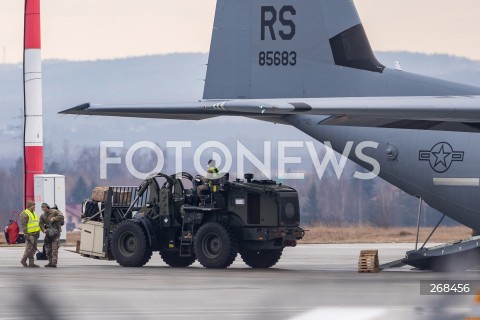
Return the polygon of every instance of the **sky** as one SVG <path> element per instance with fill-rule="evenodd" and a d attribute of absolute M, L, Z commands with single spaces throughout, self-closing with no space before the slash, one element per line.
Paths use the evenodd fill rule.
<path fill-rule="evenodd" d="M 42 59 L 92 60 L 177 52 L 208 52 L 214 15 L 216 0 L 41 0 L 42 28 Z M 480 12 L 480 0 L 354 0 L 356 6 L 374 51 L 405 51 L 449 54 L 480 60 L 480 20 L 478 16 Z M 24 0 L 0 0 L 0 62 L 15 63 L 22 61 L 23 21 Z"/>

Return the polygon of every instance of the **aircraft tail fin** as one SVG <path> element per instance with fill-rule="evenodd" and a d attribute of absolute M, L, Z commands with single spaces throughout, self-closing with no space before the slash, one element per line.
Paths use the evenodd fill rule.
<path fill-rule="evenodd" d="M 365 75 L 369 77 L 383 73 L 384 66 L 375 58 L 352 0 L 306 0 L 298 1 L 280 0 L 270 1 L 260 0 L 218 0 L 217 4 L 204 93 L 204 99 L 226 99 L 341 96 L 356 95 L 349 86 L 349 81 L 360 82 Z"/>

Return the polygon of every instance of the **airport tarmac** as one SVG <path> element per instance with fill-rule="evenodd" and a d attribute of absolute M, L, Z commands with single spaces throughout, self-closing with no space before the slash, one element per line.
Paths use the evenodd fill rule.
<path fill-rule="evenodd" d="M 59 265 L 58 269 L 44 268 L 33 269 L 21 267 L 19 262 L 24 248 L 0 248 L 0 319 L 210 319 L 412 319 L 462 319 L 476 311 L 473 295 L 453 295 L 442 296 L 420 295 L 420 280 L 480 280 L 480 271 L 471 271 L 460 274 L 437 273 L 412 270 L 407 266 L 374 274 L 357 273 L 358 252 L 363 249 L 379 249 L 380 264 L 404 257 L 404 252 L 413 248 L 413 244 L 324 244 L 318 245 L 303 245 L 286 249 L 282 258 L 275 268 L 264 270 L 249 269 L 238 257 L 230 269 L 220 270 L 205 269 L 197 263 L 188 268 L 178 269 L 166 266 L 156 252 L 144 268 L 122 268 L 113 261 L 105 261 L 86 258 L 69 251 L 75 248 L 61 247 L 59 255 Z M 46 261 L 38 261 L 41 266 Z"/>

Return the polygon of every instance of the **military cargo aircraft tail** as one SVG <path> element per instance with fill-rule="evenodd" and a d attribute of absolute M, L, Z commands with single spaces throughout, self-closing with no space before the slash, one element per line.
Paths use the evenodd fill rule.
<path fill-rule="evenodd" d="M 204 95 L 204 99 L 306 98 L 319 97 L 378 96 L 424 95 L 422 96 L 472 94 L 475 90 L 449 82 L 429 78 L 387 68 L 376 59 L 352 0 L 305 0 L 301 1 L 281 0 L 270 1 L 246 0 L 218 0 L 216 9 Z"/>

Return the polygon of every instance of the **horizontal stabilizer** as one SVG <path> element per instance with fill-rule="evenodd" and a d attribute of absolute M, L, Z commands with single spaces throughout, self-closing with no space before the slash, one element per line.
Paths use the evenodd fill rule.
<path fill-rule="evenodd" d="M 397 120 L 418 120 L 436 122 L 451 122 L 474 123 L 480 122 L 480 96 L 451 96 L 447 97 L 376 97 L 342 98 L 283 99 L 257 99 L 220 101 L 216 100 L 208 100 L 190 103 L 160 104 L 141 104 L 97 105 L 88 103 L 60 112 L 62 114 L 112 116 L 169 119 L 200 120 L 220 116 L 243 116 L 258 119 L 275 117 L 280 118 L 285 116 L 298 114 L 311 115 L 334 116 L 325 120 L 325 124 L 336 125 L 349 125 L 348 119 L 359 119 L 359 117 L 377 118 Z"/>

